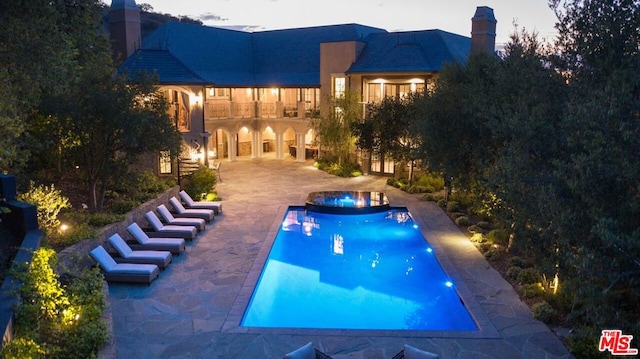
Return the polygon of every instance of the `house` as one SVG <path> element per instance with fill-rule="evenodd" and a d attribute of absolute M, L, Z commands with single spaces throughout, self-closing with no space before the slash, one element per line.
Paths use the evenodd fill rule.
<path fill-rule="evenodd" d="M 256 32 L 251 33 L 221 28 L 169 22 L 140 41 L 140 16 L 134 0 L 112 0 L 110 23 L 114 49 L 126 58 L 120 69 L 132 72 L 143 70 L 157 73 L 161 90 L 172 104 L 171 113 L 184 137 L 185 150 L 181 157 L 208 165 L 214 158 L 234 161 L 240 156 L 283 158 L 293 155 L 298 162 L 318 154 L 311 120 L 330 108 L 329 101 L 347 91 L 358 94 L 364 103 L 379 101 L 386 96 L 396 96 L 428 88 L 445 62 L 465 62 L 471 51 L 494 51 L 496 20 L 490 7 L 478 7 L 472 21 L 471 38 L 439 30 L 389 32 L 383 29 L 357 24 L 347 24 Z M 394 163 L 373 157 L 365 162 L 365 172 L 393 173 Z M 174 167 L 166 154 L 159 157 L 159 173 L 173 173 Z"/>

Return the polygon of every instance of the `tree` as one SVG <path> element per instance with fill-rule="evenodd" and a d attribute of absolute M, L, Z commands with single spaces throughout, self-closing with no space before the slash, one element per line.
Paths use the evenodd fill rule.
<path fill-rule="evenodd" d="M 560 34 L 557 45 L 561 51 L 555 64 L 567 78 L 569 93 L 561 129 L 566 139 L 566 156 L 557 159 L 557 177 L 563 180 L 567 195 L 563 204 L 567 215 L 560 224 L 569 247 L 564 254 L 564 263 L 571 280 L 568 285 L 574 296 L 573 316 L 585 323 L 605 327 L 612 326 L 637 333 L 640 329 L 637 319 L 640 314 L 640 182 L 640 75 L 637 70 L 640 66 L 640 2 L 631 0 L 589 0 L 585 1 L 553 1 L 552 5 L 559 18 L 558 27 Z"/>
<path fill-rule="evenodd" d="M 398 162 L 410 162 L 413 170 L 414 159 L 417 159 L 417 150 L 420 145 L 420 139 L 412 129 L 412 121 L 416 120 L 416 116 L 412 116 L 412 109 L 411 105 L 419 94 L 413 93 L 402 97 L 385 97 L 381 102 L 368 104 L 363 121 L 353 123 L 351 128 L 356 139 L 356 144 L 359 148 L 381 156 L 387 156 Z M 409 180 L 411 184 L 413 171 L 411 171 Z"/>
<path fill-rule="evenodd" d="M 355 145 L 355 140 L 351 131 L 353 124 L 362 118 L 362 107 L 359 96 L 347 91 L 344 96 L 337 98 L 331 100 L 331 107 L 329 113 L 325 116 L 314 121 L 313 126 L 317 134 L 320 148 L 324 149 L 337 158 L 338 165 L 342 165 L 344 161 L 348 161 Z"/>
<path fill-rule="evenodd" d="M 169 103 L 157 89 L 153 80 L 150 76 L 142 74 L 132 80 L 124 75 L 105 79 L 98 83 L 88 83 L 82 87 L 85 92 L 77 98 L 72 105 L 72 109 L 60 112 L 58 116 L 64 119 L 65 133 L 74 134 L 67 149 L 82 169 L 88 186 L 89 208 L 94 211 L 102 211 L 105 192 L 119 174 L 127 173 L 127 168 L 143 155 L 150 154 L 156 155 L 159 150 L 169 150 L 173 155 L 179 153 L 181 137 L 168 114 Z"/>

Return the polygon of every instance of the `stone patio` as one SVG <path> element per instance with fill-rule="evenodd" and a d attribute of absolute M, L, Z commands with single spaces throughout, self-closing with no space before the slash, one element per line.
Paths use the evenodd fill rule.
<path fill-rule="evenodd" d="M 419 201 L 420 195 L 412 195 L 386 185 L 386 177 L 368 176 L 345 179 L 327 174 L 314 168 L 311 161 L 300 163 L 291 159 L 279 160 L 264 158 L 224 162 L 221 167 L 222 181 L 215 187 L 224 200 L 224 211 L 194 240 L 188 243 L 186 252 L 174 258 L 173 262 L 150 286 L 109 284 L 109 300 L 112 313 L 116 358 L 282 358 L 284 354 L 310 341 L 319 349 L 335 358 L 390 358 L 400 350 L 405 343 L 436 353 L 442 358 L 572 358 L 555 334 L 542 323 L 533 319 L 527 306 L 521 302 L 511 286 L 493 269 L 466 237 L 434 202 Z M 324 190 L 364 190 L 385 192 L 393 206 L 406 206 L 434 249 L 444 269 L 456 283 L 459 293 L 479 326 L 479 331 L 470 332 L 392 331 L 282 329 L 243 328 L 238 325 L 285 212 L 290 205 L 303 205 L 308 192 Z"/>

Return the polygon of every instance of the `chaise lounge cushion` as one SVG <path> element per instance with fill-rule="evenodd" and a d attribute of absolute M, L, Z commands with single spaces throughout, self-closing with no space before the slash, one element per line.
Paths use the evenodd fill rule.
<path fill-rule="evenodd" d="M 153 264 L 143 264 L 121 263 L 116 262 L 100 244 L 90 252 L 91 257 L 98 263 L 107 281 L 135 282 L 138 283 L 150 283 L 159 276 L 159 269 L 157 265 Z"/>
<path fill-rule="evenodd" d="M 407 359 L 438 359 L 438 355 L 433 353 L 421 350 L 409 345 L 405 344 L 404 347 L 404 358 Z"/>
<path fill-rule="evenodd" d="M 215 214 L 218 214 L 222 212 L 222 202 L 218 201 L 201 201 L 195 202 L 191 197 L 186 191 L 183 190 L 179 192 L 179 196 L 186 205 L 187 208 L 200 209 L 211 209 L 215 211 Z"/>
<path fill-rule="evenodd" d="M 149 237 L 138 224 L 134 222 L 126 228 L 137 242 L 136 248 L 147 250 L 166 250 L 176 255 L 185 250 L 186 244 L 184 238 L 170 238 L 160 237 L 162 238 Z"/>
<path fill-rule="evenodd" d="M 205 220 L 201 218 L 195 218 L 179 217 L 177 218 L 173 216 L 166 206 L 161 204 L 157 207 L 157 211 L 164 222 L 171 225 L 187 225 L 194 226 L 200 230 L 205 230 Z"/>
<path fill-rule="evenodd" d="M 210 209 L 186 209 L 180 201 L 175 197 L 169 198 L 169 202 L 173 208 L 176 213 L 183 217 L 194 218 L 201 218 L 208 222 L 209 221 L 213 220 L 215 215 L 214 210 Z"/>
<path fill-rule="evenodd" d="M 172 259 L 172 255 L 169 251 L 149 250 L 132 250 L 130 246 L 122 239 L 120 235 L 117 233 L 109 237 L 108 241 L 121 257 L 119 258 L 115 258 L 116 262 L 125 263 L 131 263 L 154 264 L 162 269 L 169 265 Z"/>
<path fill-rule="evenodd" d="M 145 214 L 145 217 L 151 226 L 154 231 L 160 233 L 165 236 L 170 237 L 178 237 L 188 239 L 192 239 L 196 236 L 197 232 L 197 228 L 193 226 L 169 225 L 163 225 L 161 221 L 153 211 L 150 211 Z"/>
<path fill-rule="evenodd" d="M 289 353 L 285 354 L 284 359 L 316 359 L 316 352 L 312 342 L 310 342 L 305 345 Z"/>

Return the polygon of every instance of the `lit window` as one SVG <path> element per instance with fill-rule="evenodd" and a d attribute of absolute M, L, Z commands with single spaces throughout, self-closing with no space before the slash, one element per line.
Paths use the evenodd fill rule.
<path fill-rule="evenodd" d="M 172 163 L 170 153 L 170 151 L 160 151 L 159 156 L 159 170 L 160 174 L 168 174 L 172 173 Z"/>
<path fill-rule="evenodd" d="M 346 86 L 346 78 L 344 77 L 335 77 L 334 80 L 334 97 L 337 98 L 342 98 L 345 96 Z"/>

